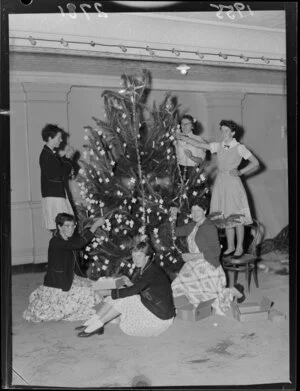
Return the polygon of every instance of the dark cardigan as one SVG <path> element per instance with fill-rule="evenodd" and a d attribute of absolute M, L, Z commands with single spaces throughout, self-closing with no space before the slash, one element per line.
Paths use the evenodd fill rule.
<path fill-rule="evenodd" d="M 66 159 L 62 159 L 46 145 L 45 145 L 41 153 L 39 158 L 39 162 L 41 170 L 41 189 L 42 197 L 55 197 L 66 198 L 66 190 L 68 194 L 68 177 L 72 168 L 72 163 Z"/>
<path fill-rule="evenodd" d="M 141 301 L 146 308 L 159 318 L 165 320 L 173 318 L 175 315 L 175 311 L 172 293 L 171 285 L 166 275 L 162 269 L 151 261 L 149 261 L 141 274 L 133 286 L 120 289 L 113 289 L 111 292 L 112 299 L 124 298 L 133 295 L 140 294 L 141 298 Z"/>
<path fill-rule="evenodd" d="M 200 252 L 204 253 L 205 260 L 217 268 L 220 264 L 220 254 L 221 250 L 218 236 L 218 232 L 216 227 L 209 219 L 205 219 L 203 223 L 198 228 L 197 232 L 195 236 L 195 241 Z M 180 227 L 175 228 L 175 236 L 188 236 L 193 230 L 197 222 L 192 222 Z"/>
<path fill-rule="evenodd" d="M 67 240 L 65 240 L 58 234 L 52 237 L 49 243 L 48 252 L 48 262 L 47 271 L 44 280 L 44 285 L 50 287 L 62 289 L 64 291 L 70 291 L 74 277 L 74 268 L 77 254 L 75 250 L 79 250 L 84 247 L 87 243 L 91 241 L 94 235 L 90 230 L 87 230 L 80 236 L 75 235 Z"/>

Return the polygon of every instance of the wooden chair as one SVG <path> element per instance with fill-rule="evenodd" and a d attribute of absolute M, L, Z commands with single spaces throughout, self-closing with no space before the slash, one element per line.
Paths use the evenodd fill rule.
<path fill-rule="evenodd" d="M 238 272 L 244 272 L 246 277 L 248 293 L 250 293 L 250 287 L 251 277 L 252 271 L 254 275 L 254 279 L 257 289 L 259 286 L 258 282 L 257 267 L 258 257 L 257 250 L 257 246 L 261 240 L 263 235 L 263 227 L 257 220 L 253 220 L 252 224 L 248 226 L 251 230 L 251 234 L 253 235 L 253 239 L 248 248 L 246 252 L 239 259 L 235 259 L 230 256 L 223 256 L 222 260 L 222 264 L 229 281 L 228 271 L 234 272 L 234 286 L 237 282 L 238 278 Z"/>

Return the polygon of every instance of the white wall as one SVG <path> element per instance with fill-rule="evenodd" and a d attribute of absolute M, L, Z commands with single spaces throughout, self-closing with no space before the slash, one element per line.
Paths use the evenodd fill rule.
<path fill-rule="evenodd" d="M 120 88 L 120 78 L 101 77 L 105 85 L 101 86 L 98 75 L 93 82 L 91 75 L 85 85 L 83 77 L 79 86 L 77 77 L 69 75 L 67 84 L 62 83 L 55 72 L 43 80 L 28 82 L 26 75 L 18 76 L 11 74 L 11 176 L 12 198 L 12 252 L 13 264 L 46 262 L 47 249 L 49 234 L 42 224 L 40 184 L 40 169 L 38 163 L 39 154 L 42 148 L 41 129 L 48 122 L 57 124 L 70 132 L 70 143 L 80 151 L 85 143 L 83 126 L 94 124 L 92 116 L 103 118 L 104 110 L 101 94 L 107 88 Z M 210 141 L 217 137 L 218 123 L 223 118 L 232 119 L 244 125 L 246 132 L 243 141 L 263 162 L 266 167 L 264 172 L 248 180 L 247 184 L 253 196 L 257 217 L 265 225 L 267 237 L 274 237 L 288 222 L 287 173 L 286 164 L 287 150 L 285 137 L 281 139 L 281 126 L 286 126 L 285 94 L 258 94 L 248 93 L 246 83 L 240 91 L 223 91 L 214 84 L 211 91 L 203 90 L 200 83 L 191 82 L 186 84 L 175 80 L 163 81 L 156 80 L 154 89 L 149 98 L 149 105 L 153 99 L 161 103 L 166 91 L 171 90 L 177 97 L 182 106 L 182 110 L 186 110 L 201 122 L 205 130 L 203 137 Z M 253 86 L 248 89 L 253 90 Z"/>
<path fill-rule="evenodd" d="M 265 167 L 264 171 L 258 175 L 251 177 L 247 182 L 250 191 L 253 196 L 255 210 L 258 220 L 263 222 L 267 230 L 267 235 L 272 237 L 276 235 L 282 228 L 288 224 L 288 186 L 287 153 L 286 118 L 286 100 L 284 96 L 266 95 L 258 95 L 250 94 L 245 97 L 243 104 L 243 124 L 246 131 L 243 141 L 253 152 Z"/>

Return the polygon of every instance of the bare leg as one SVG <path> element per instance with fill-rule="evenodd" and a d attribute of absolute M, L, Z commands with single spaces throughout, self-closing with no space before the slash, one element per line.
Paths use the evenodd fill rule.
<path fill-rule="evenodd" d="M 97 311 L 96 314 L 91 317 L 84 322 L 83 325 L 84 326 L 88 326 L 93 324 L 103 318 L 112 308 L 108 303 L 102 301 L 101 306 Z"/>
<path fill-rule="evenodd" d="M 101 319 L 112 309 L 112 306 L 106 302 L 104 301 L 101 305 L 101 306 L 98 311 L 97 309 L 96 315 Z"/>
<path fill-rule="evenodd" d="M 238 225 L 237 227 L 236 225 L 237 240 L 237 244 L 236 248 L 235 255 L 241 255 L 243 252 L 244 233 L 244 225 Z"/>
<path fill-rule="evenodd" d="M 227 228 L 225 229 L 227 241 L 227 250 L 224 252 L 224 256 L 225 255 L 234 251 L 235 249 L 234 241 L 235 237 L 235 232 L 234 228 Z"/>
<path fill-rule="evenodd" d="M 105 324 L 109 322 L 115 318 L 120 315 L 120 311 L 119 313 L 115 308 L 111 307 L 110 308 L 103 316 L 97 315 L 99 316 L 101 321 Z"/>
<path fill-rule="evenodd" d="M 97 318 L 92 321 L 87 327 L 84 331 L 86 333 L 90 333 L 104 326 L 104 324 L 108 323 L 109 322 L 121 314 L 113 307 L 107 303 L 104 303 L 97 313 Z"/>

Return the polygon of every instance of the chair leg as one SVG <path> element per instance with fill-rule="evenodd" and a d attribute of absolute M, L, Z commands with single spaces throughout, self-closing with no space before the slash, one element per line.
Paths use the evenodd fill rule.
<path fill-rule="evenodd" d="M 234 271 L 234 285 L 238 284 L 237 283 L 238 277 L 238 271 Z"/>
<path fill-rule="evenodd" d="M 226 287 L 230 287 L 230 272 L 225 269 L 226 283 Z"/>
<path fill-rule="evenodd" d="M 255 264 L 254 272 L 253 270 L 254 274 L 254 280 L 257 288 L 259 287 L 258 280 L 257 266 Z"/>
<path fill-rule="evenodd" d="M 248 293 L 250 293 L 250 289 L 251 277 L 251 269 L 249 272 L 249 266 L 247 263 L 246 268 L 246 276 L 248 291 Z"/>

